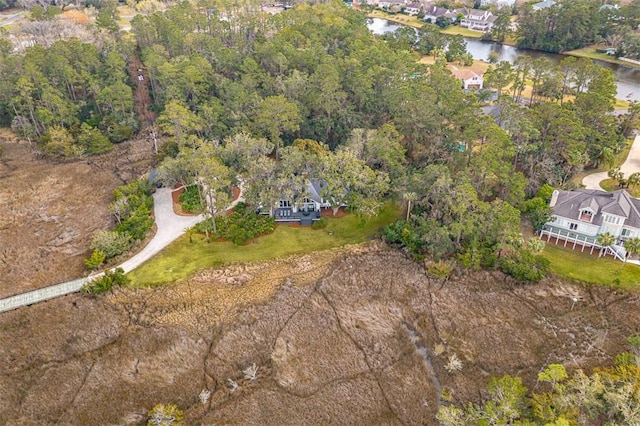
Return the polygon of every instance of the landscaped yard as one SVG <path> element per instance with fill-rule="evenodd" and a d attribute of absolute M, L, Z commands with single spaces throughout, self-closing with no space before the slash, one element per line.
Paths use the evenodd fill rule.
<path fill-rule="evenodd" d="M 620 60 L 614 56 L 604 53 L 600 53 L 596 51 L 596 46 L 588 46 L 586 47 L 566 52 L 563 54 L 579 57 L 589 58 L 590 59 L 613 63 L 630 67 L 640 67 L 633 63 Z"/>
<path fill-rule="evenodd" d="M 610 178 L 600 182 L 600 185 L 603 190 L 611 192 L 621 189 L 618 185 L 616 181 Z M 623 188 L 632 196 L 637 198 L 640 197 L 640 188 L 632 186 Z"/>
<path fill-rule="evenodd" d="M 249 262 L 266 260 L 296 254 L 325 250 L 351 244 L 361 243 L 371 238 L 382 227 L 397 219 L 400 213 L 398 207 L 389 202 L 379 215 L 368 220 L 362 225 L 359 218 L 354 215 L 349 215 L 340 219 L 329 219 L 326 229 L 315 230 L 310 227 L 294 227 L 286 225 L 277 226 L 275 231 L 271 234 L 257 239 L 245 246 L 238 246 L 228 242 L 217 242 L 207 243 L 204 235 L 194 235 L 192 244 L 186 234 L 153 258 L 128 274 L 131 280 L 131 285 L 139 287 L 163 284 L 184 278 L 201 269 L 231 262 Z"/>
<path fill-rule="evenodd" d="M 626 160 L 629 154 L 633 141 L 633 139 L 628 139 L 625 148 L 615 155 L 613 164 L 611 168 L 614 168 L 622 165 Z M 603 165 L 601 167 L 594 169 L 589 169 L 581 172 L 573 176 L 570 180 L 578 187 L 579 187 L 584 177 L 587 175 L 598 172 L 605 172 L 611 169 Z"/>
<path fill-rule="evenodd" d="M 582 281 L 588 283 L 609 285 L 627 290 L 640 288 L 640 266 L 632 264 L 624 263 L 609 256 L 598 258 L 599 251 L 595 250 L 593 255 L 588 254 L 589 248 L 585 248 L 585 252 L 581 252 L 577 249 L 573 250 L 569 247 L 547 243 L 542 255 L 551 262 L 551 271 L 557 275 Z"/>

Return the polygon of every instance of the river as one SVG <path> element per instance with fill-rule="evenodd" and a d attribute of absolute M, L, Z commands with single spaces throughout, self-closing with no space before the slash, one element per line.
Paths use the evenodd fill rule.
<path fill-rule="evenodd" d="M 554 64 L 559 63 L 566 55 L 555 54 L 521 49 L 511 46 L 503 45 L 493 42 L 488 42 L 464 37 L 467 44 L 467 49 L 474 59 L 479 60 L 488 61 L 489 53 L 493 51 L 497 53 L 500 61 L 506 61 L 513 62 L 520 56 L 527 55 L 535 58 L 540 57 L 544 57 L 550 60 Z M 601 61 L 594 60 L 595 63 L 612 71 L 617 84 L 617 99 L 640 101 L 640 69 Z M 403 25 L 378 18 L 372 18 L 367 20 L 368 28 L 375 34 L 381 35 L 385 33 L 394 31 Z"/>

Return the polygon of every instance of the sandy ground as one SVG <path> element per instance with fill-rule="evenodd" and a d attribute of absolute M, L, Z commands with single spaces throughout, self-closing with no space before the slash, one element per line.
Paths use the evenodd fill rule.
<path fill-rule="evenodd" d="M 496 272 L 461 273 L 446 281 L 428 278 L 422 266 L 381 245 L 374 244 L 257 264 L 235 265 L 203 271 L 187 280 L 154 289 L 136 290 L 122 289 L 97 297 L 73 295 L 0 315 L 0 424 L 144 424 L 146 411 L 159 402 L 174 402 L 185 410 L 186 424 L 301 425 L 328 424 L 434 424 L 440 390 L 447 389 L 456 401 L 478 399 L 489 377 L 506 373 L 521 375 L 528 386 L 534 386 L 537 373 L 547 363 L 562 362 L 570 369 L 612 363 L 615 354 L 626 349 L 625 338 L 640 328 L 640 317 L 627 314 L 639 310 L 640 299 L 635 295 L 553 279 L 534 285 L 521 285 Z M 454 354 L 462 360 L 462 371 L 450 373 L 443 367 Z M 256 380 L 247 379 L 242 371 L 256 363 Z M 198 397 L 204 389 L 212 393 L 203 403 Z"/>

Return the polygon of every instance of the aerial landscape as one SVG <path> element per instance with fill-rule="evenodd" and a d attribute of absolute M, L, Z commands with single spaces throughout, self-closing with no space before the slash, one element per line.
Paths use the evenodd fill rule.
<path fill-rule="evenodd" d="M 640 425 L 640 147 L 640 1 L 573 0 L 305 1 L 270 3 L 258 0 L 88 0 L 82 1 L 0 0 L 0 415 L 1 425 L 502 425 Z"/>

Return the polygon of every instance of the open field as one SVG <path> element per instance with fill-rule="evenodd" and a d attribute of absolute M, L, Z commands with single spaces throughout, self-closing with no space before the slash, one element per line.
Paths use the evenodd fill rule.
<path fill-rule="evenodd" d="M 472 38 L 481 38 L 483 33 L 479 31 L 476 31 L 465 28 L 458 25 L 453 25 L 449 27 L 440 31 L 442 34 L 453 35 L 461 35 L 465 37 Z"/>
<path fill-rule="evenodd" d="M 359 218 L 354 215 L 349 215 L 340 219 L 330 219 L 326 228 L 315 230 L 309 227 L 278 225 L 273 233 L 256 239 L 244 246 L 237 246 L 228 241 L 207 243 L 205 235 L 193 235 L 193 242 L 185 235 L 165 249 L 158 255 L 129 274 L 132 286 L 141 287 L 162 284 L 185 278 L 201 269 L 226 263 L 263 261 L 296 254 L 322 251 L 350 244 L 358 244 L 370 239 L 382 227 L 398 218 L 399 214 L 397 207 L 389 202 L 379 215 L 368 220 L 362 226 Z"/>

